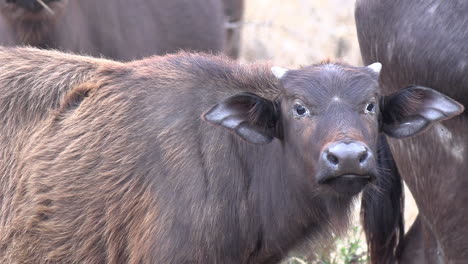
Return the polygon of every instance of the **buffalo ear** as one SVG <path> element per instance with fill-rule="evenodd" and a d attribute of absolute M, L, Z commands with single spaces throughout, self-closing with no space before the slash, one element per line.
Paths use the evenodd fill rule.
<path fill-rule="evenodd" d="M 265 144 L 271 142 L 274 137 L 278 137 L 277 129 L 279 120 L 279 109 L 276 102 L 266 99 L 251 93 L 240 93 L 226 99 L 213 107 L 203 115 L 203 118 L 210 123 L 224 127 L 234 132 L 239 136 L 250 143 L 261 144 Z"/>
<path fill-rule="evenodd" d="M 427 128 L 432 124 L 436 122 L 451 118 L 462 113 L 465 109 L 462 105 L 449 97 L 429 88 L 418 86 L 411 86 L 393 94 L 386 96 L 381 99 L 381 127 L 383 132 L 392 137 L 399 138 L 403 138 L 415 135 Z"/>

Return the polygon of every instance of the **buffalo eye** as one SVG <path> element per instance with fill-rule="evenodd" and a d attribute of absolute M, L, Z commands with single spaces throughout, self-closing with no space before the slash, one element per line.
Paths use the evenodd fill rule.
<path fill-rule="evenodd" d="M 376 109 L 375 102 L 373 101 L 369 103 L 368 103 L 365 108 L 365 113 L 368 114 L 374 114 L 375 112 L 375 107 Z"/>
<path fill-rule="evenodd" d="M 309 115 L 309 111 L 301 102 L 295 101 L 297 102 L 294 102 L 293 110 L 293 114 L 295 118 L 301 118 Z"/>

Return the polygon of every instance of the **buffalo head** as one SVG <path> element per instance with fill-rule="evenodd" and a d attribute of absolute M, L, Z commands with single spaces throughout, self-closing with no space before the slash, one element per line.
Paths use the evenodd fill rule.
<path fill-rule="evenodd" d="M 433 123 L 458 115 L 464 110 L 463 106 L 452 99 L 434 90 L 423 87 L 413 86 L 387 96 L 381 94 L 378 83 L 379 72 L 381 67 L 380 63 L 375 63 L 366 67 L 356 67 L 338 64 L 325 63 L 306 67 L 298 70 L 288 70 L 277 67 L 272 67 L 272 72 L 278 81 L 279 90 L 275 98 L 267 98 L 251 93 L 240 93 L 224 100 L 205 113 L 204 118 L 209 122 L 229 129 L 244 140 L 254 144 L 268 144 L 273 141 L 278 141 L 282 146 L 283 151 L 282 156 L 290 169 L 303 175 L 304 181 L 313 181 L 316 188 L 323 192 L 333 193 L 338 195 L 351 196 L 358 193 L 379 175 L 379 169 L 376 160 L 376 154 L 378 150 L 377 136 L 382 132 L 391 137 L 400 138 L 408 137 L 418 134 Z"/>

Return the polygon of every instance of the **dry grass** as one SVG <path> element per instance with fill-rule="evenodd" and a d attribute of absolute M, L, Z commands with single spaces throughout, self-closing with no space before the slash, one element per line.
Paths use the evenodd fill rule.
<path fill-rule="evenodd" d="M 280 66 L 294 68 L 319 62 L 326 59 L 339 60 L 362 66 L 354 21 L 354 1 L 350 0 L 250 0 L 246 0 L 246 10 L 242 36 L 241 61 L 254 61 L 269 60 Z M 406 206 L 405 220 L 407 229 L 417 216 L 417 208 L 411 195 L 406 188 Z M 358 221 L 355 219 L 356 226 Z M 337 254 L 336 250 L 333 254 Z"/>

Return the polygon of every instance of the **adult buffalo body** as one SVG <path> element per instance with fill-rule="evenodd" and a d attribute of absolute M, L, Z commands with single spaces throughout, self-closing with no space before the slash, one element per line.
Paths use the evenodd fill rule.
<path fill-rule="evenodd" d="M 359 0 L 356 6 L 356 21 L 361 51 L 365 62 L 378 60 L 385 65 L 380 76 L 380 84 L 385 92 L 396 92 L 402 87 L 415 84 L 427 86 L 449 95 L 464 104 L 468 104 L 468 15 L 468 2 L 464 1 L 420 0 L 387 1 L 383 0 Z M 468 217 L 468 184 L 466 154 L 468 147 L 468 122 L 466 114 L 433 127 L 422 136 L 397 142 L 391 144 L 401 175 L 408 185 L 418 205 L 419 215 L 415 223 L 405 237 L 403 253 L 399 260 L 400 263 L 468 263 L 468 230 L 466 226 Z M 432 111 L 432 115 L 439 115 L 438 111 Z M 386 263 L 381 260 L 374 263 Z"/>
<path fill-rule="evenodd" d="M 0 145 L 1 149 L 0 186 L 0 263 L 276 263 L 292 248 L 308 238 L 325 237 L 346 227 L 349 206 L 356 194 L 377 184 L 381 192 L 394 187 L 383 172 L 394 169 L 377 148 L 385 145 L 379 131 L 398 137 L 414 135 L 422 129 L 420 122 L 432 123 L 460 113 L 464 107 L 447 97 L 428 88 L 413 87 L 388 96 L 382 96 L 377 83 L 379 64 L 363 67 L 326 63 L 290 70 L 264 65 L 239 65 L 223 58 L 184 53 L 124 63 L 29 48 L 0 48 Z M 445 115 L 426 114 L 431 110 L 439 111 Z"/>
<path fill-rule="evenodd" d="M 46 48 L 51 48 L 82 53 L 97 56 L 103 56 L 118 60 L 130 60 L 156 54 L 172 53 L 181 49 L 219 53 L 225 48 L 234 56 L 238 55 L 234 47 L 239 46 L 239 39 L 234 37 L 237 31 L 233 30 L 226 32 L 225 21 L 229 15 L 231 20 L 240 19 L 242 14 L 242 0 L 134 0 L 130 1 L 120 0 L 42 0 L 49 6 L 53 13 L 42 7 L 37 0 L 0 0 L 0 45 L 13 45 L 24 44 Z M 229 41 L 224 40 L 229 37 Z"/>

